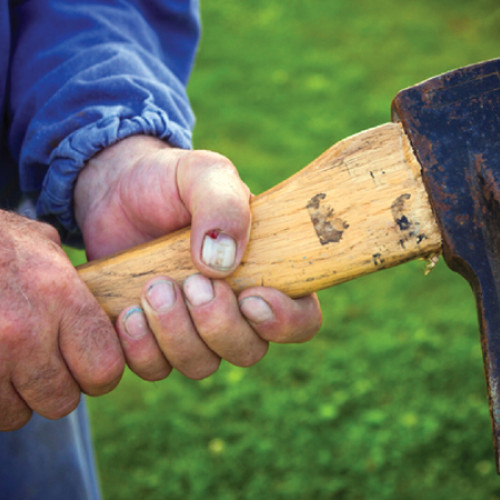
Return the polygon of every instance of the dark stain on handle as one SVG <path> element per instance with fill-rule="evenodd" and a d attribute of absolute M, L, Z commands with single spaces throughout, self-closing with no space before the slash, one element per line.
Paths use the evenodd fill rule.
<path fill-rule="evenodd" d="M 341 240 L 345 230 L 349 228 L 349 224 L 337 217 L 335 217 L 334 209 L 329 205 L 324 202 L 326 195 L 325 193 L 318 193 L 310 200 L 306 206 L 315 230 L 321 244 L 324 245 L 331 243 L 336 243 Z"/>

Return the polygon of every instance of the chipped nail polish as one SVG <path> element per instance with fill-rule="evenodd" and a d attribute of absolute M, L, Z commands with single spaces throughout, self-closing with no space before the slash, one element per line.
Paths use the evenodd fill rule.
<path fill-rule="evenodd" d="M 236 241 L 228 235 L 217 230 L 210 230 L 204 237 L 202 248 L 202 259 L 205 264 L 210 267 L 217 270 L 224 271 L 231 269 L 234 264 L 236 253 Z"/>

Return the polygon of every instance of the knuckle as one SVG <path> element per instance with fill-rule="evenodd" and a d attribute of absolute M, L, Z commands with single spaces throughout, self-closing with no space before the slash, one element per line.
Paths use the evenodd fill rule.
<path fill-rule="evenodd" d="M 159 350 L 147 350 L 142 352 L 139 356 L 134 356 L 134 354 L 130 352 L 126 354 L 126 358 L 127 364 L 131 371 L 144 380 L 149 381 L 159 381 L 168 377 L 172 371 L 172 367 L 165 357 L 161 354 Z"/>
<path fill-rule="evenodd" d="M 153 382 L 163 380 L 167 378 L 172 372 L 172 368 L 166 364 L 160 367 L 155 367 L 137 368 L 132 370 L 137 375 L 144 380 Z"/>
<path fill-rule="evenodd" d="M 35 262 L 29 263 L 21 270 L 14 277 L 19 285 L 17 292 L 17 302 L 25 307 L 29 307 L 33 313 L 39 314 L 47 314 L 47 310 L 52 310 L 60 311 L 63 304 L 70 304 L 74 293 L 75 284 L 77 281 L 77 275 L 75 270 L 68 260 L 64 257 L 53 255 L 43 255 Z"/>
<path fill-rule="evenodd" d="M 296 325 L 292 325 L 282 322 L 278 323 L 274 323 L 266 327 L 261 327 L 257 330 L 261 338 L 269 342 L 278 343 L 285 343 L 289 342 L 291 338 L 297 330 Z"/>
<path fill-rule="evenodd" d="M 0 387 L 0 431 L 5 431 L 5 432 L 17 430 L 24 426 L 31 419 L 32 411 L 27 405 L 18 395 L 13 388 L 10 381 L 6 382 L 10 377 L 3 373 L 1 375 L 3 383 Z"/>
<path fill-rule="evenodd" d="M 79 398 L 79 392 L 74 381 L 64 365 L 49 362 L 43 366 L 32 365 L 29 370 L 14 374 L 13 381 L 17 390 L 29 404 L 33 408 L 50 415 L 60 406 L 66 406 L 70 405 L 69 401 L 74 401 Z"/>
<path fill-rule="evenodd" d="M 57 420 L 66 416 L 74 410 L 75 410 L 78 405 L 80 401 L 80 390 L 74 390 L 68 392 L 57 398 L 54 402 L 52 407 L 46 412 L 45 417 L 53 420 Z"/>
<path fill-rule="evenodd" d="M 4 432 L 8 432 L 15 431 L 20 429 L 28 423 L 32 415 L 32 411 L 27 407 L 20 411 L 13 413 L 7 413 L 0 421 L 0 431 Z"/>
<path fill-rule="evenodd" d="M 315 336 L 318 330 L 314 329 L 310 328 L 311 329 L 306 329 L 298 331 L 294 336 L 292 336 L 291 342 L 300 343 L 308 342 L 312 340 Z"/>
<path fill-rule="evenodd" d="M 58 232 L 55 228 L 55 227 L 47 223 L 43 223 L 39 222 L 38 225 L 39 230 L 48 238 L 58 245 L 59 247 L 61 243 L 61 241 L 60 236 Z"/>
<path fill-rule="evenodd" d="M 125 366 L 124 358 L 117 335 L 109 320 L 97 303 L 93 299 L 82 304 L 75 304 L 73 310 L 68 311 L 62 321 L 61 337 L 60 341 L 65 357 L 82 388 L 85 392 L 102 394 L 114 388 L 118 382 Z"/>
<path fill-rule="evenodd" d="M 111 360 L 96 367 L 87 375 L 87 379 L 81 383 L 82 389 L 84 392 L 92 396 L 102 395 L 107 393 L 114 389 L 118 384 L 121 378 L 124 368 L 124 362 L 122 358 L 118 356 L 113 356 Z"/>
<path fill-rule="evenodd" d="M 265 355 L 267 351 L 267 346 L 265 350 L 258 349 L 252 350 L 246 353 L 239 359 L 237 364 L 238 366 L 246 368 L 254 365 L 262 359 Z"/>
<path fill-rule="evenodd" d="M 230 160 L 221 154 L 210 151 L 198 150 L 190 153 L 187 159 L 187 166 L 192 176 L 196 176 L 201 185 L 205 186 L 207 182 L 217 186 L 218 192 L 218 197 L 222 197 L 226 196 L 232 199 L 248 199 L 250 195 L 250 191 L 247 185 L 241 181 L 238 170 Z M 241 197 L 242 191 L 245 196 Z"/>
<path fill-rule="evenodd" d="M 191 152 L 190 151 L 189 160 L 192 164 L 201 165 L 205 168 L 215 166 L 226 168 L 236 173 L 236 169 L 232 162 L 226 157 L 219 153 L 213 151 L 205 150 L 195 150 Z"/>
<path fill-rule="evenodd" d="M 61 323 L 60 343 L 64 356 L 83 392 L 92 395 L 98 395 L 106 393 L 113 389 L 118 383 L 125 367 L 124 356 L 119 344 L 118 337 L 109 320 L 93 298 L 87 301 L 80 298 L 80 303 L 76 302 L 73 307 L 67 309 Z"/>
<path fill-rule="evenodd" d="M 218 369 L 220 365 L 220 358 L 214 357 L 214 359 L 208 362 L 196 364 L 183 372 L 184 375 L 190 379 L 195 380 L 202 380 L 210 376 L 215 373 Z"/>
<path fill-rule="evenodd" d="M 191 345 L 184 345 L 181 346 L 171 347 L 164 350 L 165 355 L 173 365 L 173 366 L 181 371 L 188 369 L 192 369 L 204 365 L 207 361 L 208 355 L 200 354 L 191 349 Z"/>
<path fill-rule="evenodd" d="M 24 400 L 23 404 L 45 417 L 51 419 L 59 419 L 66 415 L 76 408 L 80 399 L 80 389 L 64 364 L 57 359 L 42 364 L 35 361 L 29 366 L 25 366 L 13 373 L 12 382 L 17 392 Z"/>
<path fill-rule="evenodd" d="M 321 328 L 323 320 L 321 310 L 317 301 L 315 305 L 316 307 L 314 312 L 310 318 L 309 322 L 304 328 L 301 336 L 304 341 L 308 341 L 312 339 L 318 333 Z"/>

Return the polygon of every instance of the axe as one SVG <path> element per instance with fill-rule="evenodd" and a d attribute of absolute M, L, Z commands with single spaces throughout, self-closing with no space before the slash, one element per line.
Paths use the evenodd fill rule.
<path fill-rule="evenodd" d="M 309 165 L 275 187 L 254 198 L 251 203 L 252 216 L 251 239 L 240 266 L 227 280 L 236 292 L 248 287 L 263 285 L 277 288 L 295 298 L 376 271 L 394 266 L 416 258 L 432 258 L 442 253 L 449 267 L 466 278 L 474 291 L 479 313 L 482 347 L 490 407 L 497 467 L 500 472 L 500 121 L 500 58 L 451 71 L 399 92 L 392 102 L 392 122 L 351 136 L 334 145 Z M 156 275 L 166 275 L 181 281 L 197 271 L 190 258 L 190 234 L 188 228 L 149 243 L 79 267 L 78 272 L 113 321 L 126 305 L 138 302 L 142 288 L 147 279 Z"/>

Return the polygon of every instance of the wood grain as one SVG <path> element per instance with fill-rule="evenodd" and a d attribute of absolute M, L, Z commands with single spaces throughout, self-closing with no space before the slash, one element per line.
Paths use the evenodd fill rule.
<path fill-rule="evenodd" d="M 251 205 L 253 219 L 250 242 L 240 267 L 227 280 L 236 292 L 252 286 L 260 285 L 278 288 L 294 298 L 382 269 L 394 266 L 419 257 L 427 257 L 441 251 L 441 237 L 421 177 L 421 170 L 401 125 L 397 123 L 388 123 L 347 138 L 336 144 L 295 175 L 253 199 Z M 197 272 L 192 263 L 189 250 L 189 228 L 110 257 L 79 266 L 78 272 L 113 320 L 125 306 L 138 302 L 142 288 L 148 279 L 156 275 L 167 275 L 181 282 L 191 274 Z"/>

